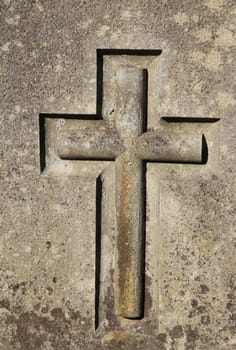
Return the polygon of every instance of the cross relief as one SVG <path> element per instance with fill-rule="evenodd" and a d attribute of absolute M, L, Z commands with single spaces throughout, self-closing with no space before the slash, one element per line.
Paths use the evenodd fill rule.
<path fill-rule="evenodd" d="M 157 99 L 157 87 L 153 75 L 158 73 L 158 61 L 162 51 L 156 50 L 98 50 L 97 80 L 97 116 L 76 115 L 57 115 L 43 114 L 40 119 L 41 141 L 41 170 L 45 171 L 54 163 L 63 160 L 111 161 L 115 161 L 115 188 L 117 231 L 116 245 L 117 249 L 116 269 L 117 281 L 115 285 L 117 309 L 120 316 L 129 319 L 136 319 L 143 316 L 145 257 L 145 184 L 146 162 L 186 163 L 197 164 L 203 164 L 207 162 L 207 141 L 202 132 L 191 128 L 192 123 L 211 123 L 219 120 L 215 118 L 190 118 L 166 117 L 161 118 L 162 127 L 161 132 L 152 128 L 151 121 L 158 117 L 156 113 Z M 183 131 L 170 127 L 170 123 L 184 123 L 189 125 Z M 104 69 L 104 61 L 110 58 L 112 72 Z M 54 124 L 47 124 L 47 120 L 52 120 Z"/>

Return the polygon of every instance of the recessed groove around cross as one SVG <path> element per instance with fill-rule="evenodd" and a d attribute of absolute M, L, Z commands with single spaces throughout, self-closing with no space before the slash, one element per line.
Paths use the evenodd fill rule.
<path fill-rule="evenodd" d="M 144 248 L 145 214 L 144 195 L 146 186 L 145 181 L 145 162 L 164 162 L 206 164 L 207 144 L 201 131 L 195 132 L 190 127 L 188 131 L 174 130 L 163 126 L 161 133 L 157 131 L 147 131 L 148 118 L 148 65 L 144 62 L 137 59 L 141 56 L 157 56 L 161 54 L 160 50 L 152 51 L 109 51 L 99 50 L 98 54 L 97 115 L 88 116 L 82 115 L 41 115 L 40 129 L 41 133 L 41 170 L 51 162 L 47 158 L 47 148 L 53 147 L 55 156 L 62 159 L 87 160 L 114 160 L 116 169 L 116 189 L 117 243 L 117 286 L 116 291 L 118 311 L 121 316 L 133 319 L 142 317 L 144 308 L 143 302 L 144 298 Z M 126 55 L 132 58 L 128 64 L 125 60 L 115 66 L 115 72 L 106 72 L 104 80 L 103 64 L 104 56 Z M 63 119 L 63 123 L 56 127 L 56 135 L 50 143 L 49 137 L 47 142 L 47 131 L 44 124 L 45 118 Z M 97 257 L 97 269 L 96 284 L 99 284 L 99 260 Z M 99 296 L 99 288 L 97 285 L 96 310 L 98 310 Z M 175 116 L 171 119 L 162 118 L 169 122 L 176 121 Z"/>

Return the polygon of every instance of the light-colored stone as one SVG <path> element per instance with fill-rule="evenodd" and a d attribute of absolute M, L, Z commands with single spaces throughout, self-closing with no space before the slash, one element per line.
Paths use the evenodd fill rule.
<path fill-rule="evenodd" d="M 231 0 L 164 1 L 77 1 L 73 0 L 43 1 L 4 0 L 0 6 L 2 10 L 1 75 L 1 191 L 1 223 L 0 348 L 4 350 L 80 350 L 89 349 L 234 350 L 236 346 L 235 326 L 236 318 L 235 230 L 235 99 L 233 87 L 235 74 L 235 3 Z M 51 148 L 49 165 L 41 175 L 39 160 L 39 132 L 38 121 L 40 113 L 96 114 L 96 49 L 116 49 L 163 50 L 157 62 L 150 66 L 148 89 L 152 92 L 148 104 L 149 133 L 176 138 L 175 145 L 182 144 L 177 136 L 189 133 L 193 136 L 185 140 L 199 158 L 199 136 L 204 134 L 208 148 L 208 160 L 206 164 L 147 163 L 146 182 L 146 209 L 145 302 L 144 317 L 140 320 L 130 320 L 119 316 L 115 305 L 117 232 L 115 186 L 115 164 L 106 160 L 82 161 L 63 159 L 57 160 L 57 151 L 66 152 L 65 139 L 70 132 L 77 132 L 77 126 L 62 116 L 48 121 L 54 139 L 58 149 Z M 96 218 L 96 177 L 102 172 L 101 239 L 99 324 L 95 332 Z M 103 111 L 104 120 L 113 109 L 114 85 L 108 78 L 116 62 L 108 58 L 104 62 L 104 91 L 110 104 Z M 189 128 L 189 123 L 164 122 L 163 117 L 221 118 L 217 123 L 195 123 Z M 116 148 L 123 151 L 122 141 Z M 76 151 L 75 143 L 68 146 Z M 100 134 L 94 125 L 95 136 Z"/>

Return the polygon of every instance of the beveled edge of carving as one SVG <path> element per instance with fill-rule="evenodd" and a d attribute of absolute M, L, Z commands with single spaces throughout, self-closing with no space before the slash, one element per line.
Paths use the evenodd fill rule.
<path fill-rule="evenodd" d="M 59 158 L 55 160 L 47 167 L 43 171 L 40 175 L 46 178 L 51 176 L 60 177 L 77 177 L 96 178 L 102 174 L 107 167 L 109 167 L 112 161 L 89 161 L 67 160 L 63 160 Z"/>

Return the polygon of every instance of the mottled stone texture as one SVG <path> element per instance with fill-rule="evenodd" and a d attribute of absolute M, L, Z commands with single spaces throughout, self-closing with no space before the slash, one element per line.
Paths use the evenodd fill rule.
<path fill-rule="evenodd" d="M 73 0 L 1 0 L 1 164 L 1 218 L 0 350 L 90 350 L 94 349 L 207 350 L 236 350 L 236 280 L 235 191 L 236 143 L 235 100 L 233 86 L 235 79 L 235 27 L 236 9 L 234 0 L 198 0 L 194 1 L 174 0 L 79 1 Z M 115 220 L 114 177 L 105 177 L 103 210 L 109 223 L 105 225 L 102 245 L 101 280 L 102 289 L 99 327 L 94 331 L 96 194 L 96 176 L 41 176 L 39 161 L 39 113 L 77 113 L 94 114 L 96 107 L 96 51 L 98 49 L 162 49 L 158 76 L 158 99 L 152 102 L 156 107 L 156 121 L 162 116 L 203 117 L 221 118 L 220 122 L 204 127 L 204 133 L 208 143 L 209 157 L 206 165 L 161 164 L 147 164 L 146 255 L 146 273 L 145 314 L 143 320 L 124 320 L 114 314 L 114 257 L 117 230 Z M 153 128 L 159 128 L 152 114 Z M 183 128 L 179 125 L 168 128 Z"/>

